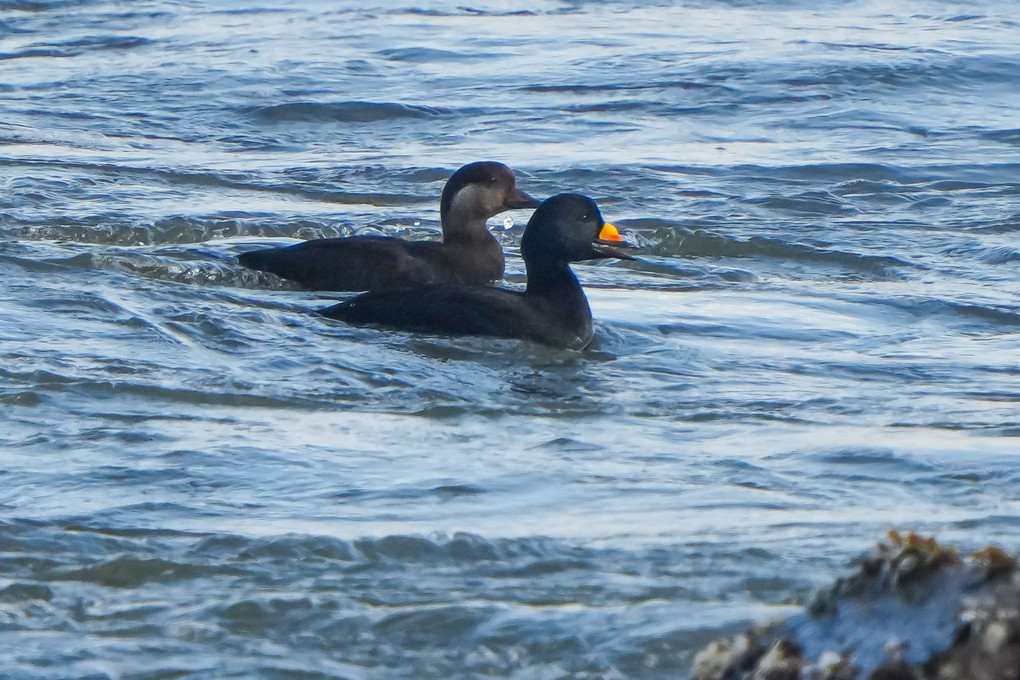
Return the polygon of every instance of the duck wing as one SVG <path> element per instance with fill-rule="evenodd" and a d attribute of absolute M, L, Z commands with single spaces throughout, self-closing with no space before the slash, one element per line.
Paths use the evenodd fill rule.
<path fill-rule="evenodd" d="M 367 293 L 321 311 L 322 315 L 356 325 L 374 325 L 412 332 L 424 332 L 449 335 L 475 335 L 523 338 L 535 338 L 541 322 L 534 314 L 523 293 L 500 288 L 429 286 L 420 288 L 373 292 Z"/>
<path fill-rule="evenodd" d="M 293 280 L 310 290 L 360 291 L 432 284 L 444 280 L 450 268 L 441 242 L 409 241 L 387 237 L 351 237 L 307 241 L 290 247 L 261 249 L 244 253 L 238 258 L 241 265 L 248 268 L 272 273 L 286 279 Z"/>

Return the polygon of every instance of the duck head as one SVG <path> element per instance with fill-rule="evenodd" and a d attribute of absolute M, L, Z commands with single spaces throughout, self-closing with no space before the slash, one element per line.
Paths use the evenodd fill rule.
<path fill-rule="evenodd" d="M 550 261 L 555 262 L 570 262 L 606 258 L 635 259 L 618 247 L 626 245 L 615 226 L 605 222 L 595 201 L 580 194 L 564 193 L 552 197 L 541 203 L 528 222 L 521 244 L 521 255 L 526 262 Z"/>
<path fill-rule="evenodd" d="M 517 188 L 514 173 L 504 164 L 491 161 L 469 163 L 456 171 L 446 183 L 441 200 L 441 217 L 444 229 L 485 220 L 509 209 L 537 208 L 541 202 Z"/>

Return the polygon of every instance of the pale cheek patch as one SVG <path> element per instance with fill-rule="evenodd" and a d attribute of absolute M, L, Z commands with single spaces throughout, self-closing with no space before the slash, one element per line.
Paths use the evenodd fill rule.
<path fill-rule="evenodd" d="M 461 189 L 455 194 L 451 203 L 451 211 L 469 214 L 477 213 L 485 210 L 486 204 L 485 200 L 487 192 L 483 189 L 476 185 L 468 185 Z"/>

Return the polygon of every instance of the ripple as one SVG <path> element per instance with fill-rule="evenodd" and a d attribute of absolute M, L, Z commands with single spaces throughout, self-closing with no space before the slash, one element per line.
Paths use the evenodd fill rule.
<path fill-rule="evenodd" d="M 407 118 L 430 118 L 450 114 L 446 109 L 395 103 L 355 101 L 333 103 L 299 102 L 255 107 L 244 110 L 245 114 L 270 123 L 297 122 L 331 122 L 368 123 Z"/>
<path fill-rule="evenodd" d="M 640 222 L 629 221 L 625 223 L 628 227 L 642 228 L 643 236 L 651 246 L 648 251 L 655 254 L 685 257 L 773 258 L 784 260 L 812 262 L 869 275 L 881 279 L 897 279 L 902 277 L 901 269 L 916 269 L 916 265 L 895 257 L 870 255 L 817 247 L 805 244 L 789 243 L 772 238 L 758 237 L 742 240 L 699 230 L 695 231 L 670 225 L 664 225 L 654 220 L 645 220 Z"/>
<path fill-rule="evenodd" d="M 982 131 L 981 135 L 988 139 L 1010 145 L 1016 146 L 1020 146 L 1020 128 L 1015 129 L 1007 129 L 987 131 Z"/>
<path fill-rule="evenodd" d="M 112 560 L 84 568 L 61 573 L 55 576 L 55 580 L 79 581 L 117 588 L 133 588 L 155 581 L 163 582 L 178 580 L 190 580 L 214 574 L 238 574 L 240 570 L 204 567 L 200 568 L 193 565 L 176 563 L 159 558 L 147 559 L 140 559 L 128 557 L 119 557 Z"/>
<path fill-rule="evenodd" d="M 416 47 L 408 47 L 382 50 L 378 53 L 389 61 L 416 63 L 431 63 L 456 62 L 471 63 L 506 56 L 506 53 L 492 52 L 458 52 L 447 50 Z"/>
<path fill-rule="evenodd" d="M 843 214 L 850 215 L 855 214 L 859 211 L 852 206 L 848 205 L 836 196 L 827 192 L 820 192 L 816 191 L 803 193 L 795 196 L 767 197 L 748 199 L 748 202 L 773 209 L 807 213 L 832 214 Z"/>

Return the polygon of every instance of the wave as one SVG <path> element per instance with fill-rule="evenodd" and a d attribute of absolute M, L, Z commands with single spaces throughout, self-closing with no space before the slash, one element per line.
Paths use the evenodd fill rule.
<path fill-rule="evenodd" d="M 6 61 L 29 58 L 66 58 L 75 57 L 89 51 L 117 49 L 128 49 L 151 45 L 152 41 L 146 38 L 126 36 L 95 36 L 58 43 L 36 44 L 16 52 L 0 53 L 0 61 Z"/>
<path fill-rule="evenodd" d="M 969 245 L 949 248 L 943 251 L 948 256 L 962 255 L 974 257 L 979 261 L 988 264 L 997 265 L 1020 261 L 1020 249 L 1010 246 L 978 246 Z M 1014 220 L 1013 229 L 1019 227 Z M 985 226 L 982 231 L 988 232 L 989 228 Z"/>
<path fill-rule="evenodd" d="M 363 387 L 346 389 L 346 398 L 336 391 L 330 396 L 323 395 L 319 398 L 289 393 L 277 396 L 262 391 L 242 392 L 239 385 L 232 391 L 218 390 L 212 385 L 190 387 L 161 385 L 123 379 L 115 379 L 106 375 L 97 375 L 89 377 L 59 374 L 44 369 L 25 373 L 0 369 L 0 376 L 10 381 L 41 388 L 37 391 L 61 392 L 66 395 L 77 394 L 84 395 L 91 399 L 105 399 L 126 398 L 154 404 L 163 403 L 173 403 L 186 406 L 211 406 L 292 410 L 336 409 L 342 402 L 359 403 L 363 401 L 361 394 Z M 171 337 L 184 340 L 186 336 L 179 328 L 166 331 Z M 235 346 L 241 348 L 248 345 L 239 344 Z"/>
<path fill-rule="evenodd" d="M 438 17 L 463 16 L 500 17 L 501 16 L 511 17 L 516 16 L 538 16 L 539 13 L 529 10 L 513 10 L 501 11 L 487 10 L 465 6 L 459 6 L 455 11 L 443 10 L 428 8 L 419 8 L 415 7 L 389 10 L 388 13 L 397 15 L 404 14 Z"/>
<path fill-rule="evenodd" d="M 94 0 L 0 0 L 0 10 L 5 10 L 27 12 L 42 12 L 54 10 L 62 10 L 73 7 L 79 7 L 94 3 Z"/>
<path fill-rule="evenodd" d="M 253 107 L 242 109 L 244 114 L 265 122 L 273 123 L 292 122 L 330 122 L 367 123 L 401 119 L 414 119 L 431 118 L 448 115 L 451 110 L 442 108 L 393 103 L 384 103 L 360 101 L 349 101 L 332 103 L 300 102 Z"/>
<path fill-rule="evenodd" d="M 49 555 L 77 555 L 77 559 L 65 559 L 49 563 L 40 581 L 79 581 L 117 587 L 133 587 L 155 581 L 170 581 L 223 574 L 241 576 L 263 564 L 267 569 L 282 561 L 318 572 L 332 567 L 328 563 L 344 563 L 349 570 L 353 564 L 378 565 L 383 568 L 401 565 L 474 564 L 487 567 L 489 574 L 496 577 L 523 577 L 521 570 L 560 561 L 582 571 L 593 568 L 600 559 L 598 551 L 543 537 L 488 539 L 468 532 L 432 535 L 398 534 L 349 540 L 321 535 L 293 534 L 254 538 L 231 534 L 196 534 L 159 530 L 131 529 L 129 525 L 109 526 L 99 519 L 82 517 L 51 523 L 22 520 L 0 522 L 3 532 L 0 545 L 5 553 L 30 556 L 40 550 Z M 158 510 L 162 512 L 187 512 L 184 506 L 127 507 L 111 510 L 121 517 Z M 151 543 L 158 538 L 162 545 Z M 548 573 L 548 567 L 537 567 Z"/>
<path fill-rule="evenodd" d="M 648 244 L 647 252 L 658 255 L 686 257 L 767 258 L 795 261 L 807 261 L 862 273 L 884 280 L 903 279 L 902 270 L 917 269 L 918 265 L 899 258 L 885 255 L 869 255 L 797 243 L 791 243 L 773 238 L 755 236 L 745 239 L 738 239 L 700 230 L 693 230 L 655 220 L 626 220 L 621 222 L 625 227 L 641 230 L 642 239 Z"/>
<path fill-rule="evenodd" d="M 278 219 L 265 215 L 233 219 L 209 219 L 178 217 L 160 219 L 150 226 L 140 226 L 129 224 L 113 224 L 104 216 L 76 219 L 42 225 L 28 225 L 0 230 L 8 236 L 24 241 L 55 241 L 94 245 L 128 247 L 180 244 L 198 244 L 238 237 L 330 238 L 351 235 L 351 229 L 343 225 L 298 219 Z M 140 251 L 124 251 L 117 253 L 107 252 L 95 255 L 118 255 L 130 259 L 144 258 L 146 254 Z M 76 264 L 89 268 L 93 262 L 82 261 Z"/>
<path fill-rule="evenodd" d="M 808 163 L 792 165 L 770 165 L 748 164 L 728 166 L 699 166 L 680 164 L 648 164 L 647 169 L 664 173 L 734 179 L 760 179 L 841 183 L 865 182 L 892 183 L 905 187 L 916 186 L 947 190 L 975 188 L 1003 187 L 1008 189 L 1020 184 L 1020 162 L 999 163 L 917 164 L 908 166 L 876 163 L 844 162 L 840 163 Z"/>
<path fill-rule="evenodd" d="M 672 89 L 687 90 L 708 90 L 724 92 L 739 92 L 735 87 L 715 82 L 705 82 L 688 79 L 675 79 L 647 82 L 639 82 L 584 84 L 575 83 L 544 85 L 531 85 L 520 88 L 521 92 L 540 93 L 555 93 L 586 94 L 622 91 L 622 92 L 648 90 L 668 90 Z"/>
<path fill-rule="evenodd" d="M 128 49 L 136 47 L 153 45 L 153 41 L 147 38 L 136 36 L 108 35 L 97 35 L 77 38 L 70 40 L 39 45 L 36 47 L 61 47 L 107 49 Z"/>
<path fill-rule="evenodd" d="M 885 63 L 820 63 L 814 72 L 780 78 L 779 82 L 798 87 L 833 86 L 842 97 L 852 93 L 845 88 L 891 86 L 901 88 L 948 88 L 960 85 L 1001 84 L 1014 82 L 1017 63 L 1013 58 L 993 55 L 971 56 L 949 56 L 944 53 L 934 52 L 925 55 L 929 58 L 908 61 L 892 60 Z M 843 44 L 829 43 L 829 47 L 834 50 L 856 51 L 874 49 L 874 45 Z M 911 48 L 911 54 L 917 54 L 916 48 Z"/>
<path fill-rule="evenodd" d="M 409 47 L 382 50 L 377 53 L 389 61 L 412 63 L 435 63 L 454 62 L 469 63 L 503 57 L 507 53 L 487 52 L 458 52 L 447 50 L 419 47 Z"/>
<path fill-rule="evenodd" d="M 386 192 L 345 190 L 340 187 L 355 185 L 377 187 L 383 179 L 388 186 L 406 184 L 413 188 L 421 184 L 442 182 L 453 173 L 453 169 L 433 167 L 386 169 L 375 166 L 350 166 L 325 170 L 318 168 L 289 168 L 271 176 L 255 172 L 226 171 L 220 172 L 153 166 L 143 166 L 61 159 L 53 160 L 0 158 L 0 167 L 11 167 L 23 172 L 49 168 L 75 170 L 103 175 L 110 174 L 151 178 L 172 186 L 226 189 L 303 197 L 328 203 L 380 206 L 405 206 L 437 201 L 442 187 L 431 188 L 428 194 L 394 191 Z M 98 194 L 88 198 L 109 198 Z M 58 186 L 53 189 L 53 196 L 57 196 Z M 81 219 L 104 220 L 98 217 Z"/>
<path fill-rule="evenodd" d="M 967 301 L 962 294 L 955 298 L 947 296 L 929 297 L 910 295 L 893 295 L 879 297 L 869 296 L 862 298 L 847 296 L 846 300 L 905 312 L 916 318 L 939 317 L 958 321 L 962 319 L 968 323 L 977 320 L 988 324 L 995 328 L 1020 325 L 1020 307 L 1006 303 L 982 302 Z"/>
<path fill-rule="evenodd" d="M 746 203 L 757 205 L 773 209 L 802 213 L 832 215 L 853 215 L 859 212 L 857 208 L 847 203 L 837 196 L 829 192 L 817 190 L 800 193 L 789 196 L 771 196 L 745 199 Z"/>
<path fill-rule="evenodd" d="M 1020 128 L 1016 129 L 1006 129 L 986 131 L 980 133 L 982 137 L 994 141 L 1013 146 L 1020 146 Z"/>

